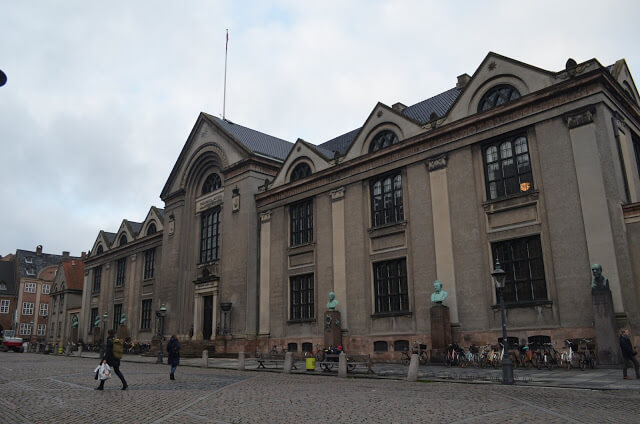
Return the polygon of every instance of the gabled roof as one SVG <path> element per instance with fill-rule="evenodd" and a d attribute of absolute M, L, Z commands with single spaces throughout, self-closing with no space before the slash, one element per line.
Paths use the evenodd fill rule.
<path fill-rule="evenodd" d="M 62 267 L 64 271 L 65 276 L 65 280 L 67 289 L 74 290 L 83 290 L 84 274 L 84 262 L 81 260 L 70 260 L 62 263 Z"/>
<path fill-rule="evenodd" d="M 134 236 L 138 235 L 143 225 L 143 223 L 142 222 L 138 222 L 128 221 L 129 224 L 131 229 L 133 232 Z"/>
<path fill-rule="evenodd" d="M 444 92 L 415 104 L 404 109 L 400 114 L 420 124 L 424 124 L 430 121 L 432 113 L 436 113 L 440 118 L 446 115 L 452 105 L 460 94 L 462 90 L 454 87 Z M 357 128 L 321 144 L 317 147 L 325 150 L 334 151 L 338 151 L 342 156 L 346 153 L 353 142 L 356 138 L 361 128 Z"/>
<path fill-rule="evenodd" d="M 227 132 L 248 149 L 253 152 L 269 157 L 284 161 L 294 144 L 287 141 L 234 123 L 228 120 L 224 120 L 208 114 L 203 113 L 204 116 L 213 121 Z"/>
<path fill-rule="evenodd" d="M 115 239 L 117 234 L 115 233 L 103 231 L 103 233 L 107 242 L 108 242 L 109 246 L 107 246 L 107 248 L 111 246 L 113 243 Z"/>

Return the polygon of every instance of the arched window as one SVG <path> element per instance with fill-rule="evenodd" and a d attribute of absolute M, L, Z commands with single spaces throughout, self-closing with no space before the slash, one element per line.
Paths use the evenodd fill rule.
<path fill-rule="evenodd" d="M 485 111 L 521 97 L 519 91 L 514 87 L 510 85 L 506 85 L 499 85 L 492 88 L 484 94 L 478 105 L 478 112 Z"/>
<path fill-rule="evenodd" d="M 312 172 L 310 167 L 307 163 L 303 162 L 296 165 L 291 174 L 290 181 L 291 182 L 292 182 L 308 177 Z"/>
<path fill-rule="evenodd" d="M 103 252 L 103 246 L 101 245 L 99 245 L 97 249 L 97 254 L 102 254 Z"/>
<path fill-rule="evenodd" d="M 125 234 L 124 234 L 120 237 L 119 242 L 119 246 L 124 246 L 127 242 L 127 238 Z"/>
<path fill-rule="evenodd" d="M 388 343 L 385 341 L 375 341 L 374 344 L 374 352 L 387 352 L 388 350 Z"/>
<path fill-rule="evenodd" d="M 374 152 L 396 144 L 399 142 L 397 135 L 392 131 L 388 130 L 384 130 L 377 134 L 373 139 L 369 147 L 369 153 Z"/>
<path fill-rule="evenodd" d="M 220 188 L 221 186 L 221 180 L 217 173 L 213 173 L 208 176 L 204 183 L 202 190 L 202 195 L 212 192 Z"/>
<path fill-rule="evenodd" d="M 146 235 L 148 236 L 156 233 L 156 227 L 155 223 L 150 223 L 150 224 L 148 227 Z"/>

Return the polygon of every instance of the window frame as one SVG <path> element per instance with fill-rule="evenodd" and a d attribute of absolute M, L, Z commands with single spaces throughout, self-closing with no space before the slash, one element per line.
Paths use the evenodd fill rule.
<path fill-rule="evenodd" d="M 0 314 L 8 314 L 10 309 L 10 299 L 1 299 L 0 302 Z"/>
<path fill-rule="evenodd" d="M 371 215 L 371 227 L 374 228 L 397 224 L 405 221 L 404 214 L 404 205 L 403 174 L 402 170 L 397 170 L 391 172 L 379 175 L 369 180 L 369 188 Z M 391 193 L 392 206 L 389 208 L 385 207 L 385 194 Z M 385 191 L 385 181 L 390 178 L 391 186 L 391 190 L 388 192 Z M 375 187 L 379 182 L 381 191 L 378 196 L 375 192 Z M 376 208 L 376 201 L 378 198 L 382 207 Z M 399 188 L 396 187 L 396 179 L 399 178 L 400 184 Z"/>
<path fill-rule="evenodd" d="M 40 316 L 41 316 L 45 317 L 49 315 L 49 304 L 45 303 L 40 303 L 39 317 Z"/>
<path fill-rule="evenodd" d="M 222 180 L 218 173 L 213 173 L 209 174 L 203 183 L 201 193 L 201 195 L 205 195 L 209 193 L 213 192 L 221 188 L 222 188 Z"/>
<path fill-rule="evenodd" d="M 33 316 L 34 312 L 34 302 L 27 302 L 23 301 L 22 310 L 22 314 L 20 315 L 26 315 Z"/>
<path fill-rule="evenodd" d="M 125 285 L 126 273 L 126 257 L 122 257 L 124 258 L 119 258 L 116 262 L 116 274 L 115 287 L 118 288 L 122 287 Z"/>
<path fill-rule="evenodd" d="M 527 194 L 535 191 L 535 183 L 533 177 L 533 169 L 531 157 L 531 150 L 529 146 L 529 140 L 526 132 L 519 132 L 519 133 L 491 140 L 483 145 L 481 149 L 485 182 L 485 193 L 487 201 L 492 202 Z M 504 165 L 506 161 L 511 161 L 514 172 L 510 175 L 505 176 L 505 167 L 509 165 Z M 528 169 L 523 165 L 524 171 L 520 171 L 518 162 L 526 156 Z M 517 152 L 518 146 L 521 150 L 523 148 L 516 143 L 523 138 L 526 151 Z M 509 156 L 506 156 L 504 147 L 509 142 Z M 496 178 L 490 179 L 490 171 L 500 175 Z M 512 186 L 508 186 L 508 181 L 515 179 L 516 185 Z M 495 182 L 495 197 L 492 197 L 492 186 Z M 491 165 L 496 165 L 499 167 L 491 171 L 489 170 Z M 490 155 L 495 158 L 489 162 L 487 157 Z M 526 190 L 522 190 L 525 183 L 529 185 Z M 495 152 L 488 153 L 491 148 L 495 149 Z M 528 175 L 529 180 L 525 179 Z M 516 186 L 517 190 L 513 191 Z"/>
<path fill-rule="evenodd" d="M 25 282 L 24 291 L 24 293 L 36 293 L 37 289 L 37 283 L 35 282 Z"/>
<path fill-rule="evenodd" d="M 92 293 L 96 293 L 100 292 L 101 287 L 101 283 L 102 265 L 99 265 L 93 269 L 93 278 Z"/>
<path fill-rule="evenodd" d="M 388 129 L 383 129 L 375 134 L 372 138 L 369 144 L 368 153 L 374 153 L 380 151 L 393 146 L 400 143 L 400 139 L 395 131 Z M 390 135 L 392 136 L 391 140 L 387 145 L 387 141 L 380 141 Z"/>
<path fill-rule="evenodd" d="M 113 317 L 112 326 L 113 330 L 117 331 L 119 327 L 120 319 L 122 312 L 123 305 L 124 304 L 120 303 L 118 304 L 114 304 L 113 307 Z"/>
<path fill-rule="evenodd" d="M 95 323 L 99 315 L 99 308 L 91 308 L 90 317 L 90 328 L 89 326 L 90 331 L 96 328 Z"/>
<path fill-rule="evenodd" d="M 141 302 L 141 311 L 140 330 L 147 331 L 151 330 L 152 312 L 152 299 L 143 299 Z"/>
<path fill-rule="evenodd" d="M 50 288 L 51 288 L 50 284 L 42 284 L 41 289 L 41 293 L 44 294 L 50 294 Z"/>
<path fill-rule="evenodd" d="M 41 324 L 39 323 L 37 327 L 37 336 L 45 336 L 46 334 L 46 324 Z"/>
<path fill-rule="evenodd" d="M 216 207 L 202 212 L 200 222 L 200 264 L 209 263 L 220 259 L 220 250 L 221 246 L 220 239 L 220 223 L 221 207 Z"/>
<path fill-rule="evenodd" d="M 143 274 L 143 279 L 148 280 L 154 278 L 155 264 L 155 253 L 156 247 L 144 251 L 145 255 L 144 267 Z"/>
<path fill-rule="evenodd" d="M 382 316 L 389 315 L 405 315 L 411 313 L 411 307 L 408 287 L 409 287 L 406 256 L 392 259 L 374 262 L 372 264 L 373 287 L 374 303 L 374 315 Z M 396 290 L 392 290 L 393 279 L 398 280 Z M 394 275 L 390 274 L 391 267 L 394 267 L 398 272 Z M 398 298 L 397 302 L 393 301 L 393 298 Z M 397 303 L 397 308 L 393 308 L 395 303 Z M 386 309 L 381 307 L 386 304 Z M 386 276 L 381 273 L 385 271 Z"/>
<path fill-rule="evenodd" d="M 505 286 L 503 290 L 503 299 L 506 306 L 526 306 L 532 304 L 549 302 L 549 294 L 546 282 L 546 274 L 544 264 L 544 256 L 540 234 L 498 241 L 491 243 L 491 248 L 493 263 L 498 259 L 505 274 Z M 520 257 L 514 254 L 514 247 L 517 247 L 517 243 L 525 243 L 525 254 Z M 520 301 L 519 293 L 528 291 L 530 296 L 523 296 Z M 526 266 L 527 278 L 522 278 L 524 265 Z M 496 299 L 498 299 L 498 292 L 496 288 Z M 536 293 L 545 293 L 538 297 Z M 509 258 L 504 254 L 509 253 Z M 514 266 L 515 262 L 519 265 Z M 513 301 L 511 297 L 513 292 Z"/>
<path fill-rule="evenodd" d="M 290 247 L 294 247 L 303 245 L 314 242 L 314 202 L 312 197 L 292 204 L 289 207 L 289 243 Z"/>
<path fill-rule="evenodd" d="M 289 277 L 289 321 L 296 322 L 312 321 L 315 320 L 315 280 L 314 273 L 308 273 L 306 274 L 295 275 Z M 299 287 L 296 287 L 296 283 L 299 283 Z"/>
<path fill-rule="evenodd" d="M 32 327 L 30 323 L 20 323 L 20 334 L 21 336 L 26 335 L 28 335 L 27 336 L 32 334 Z"/>
<path fill-rule="evenodd" d="M 295 165 L 291 172 L 289 179 L 289 182 L 294 182 L 309 177 L 313 172 L 311 167 L 308 162 L 303 161 Z"/>
<path fill-rule="evenodd" d="M 478 104 L 477 112 L 479 113 L 490 110 L 508 103 L 518 99 L 522 96 L 520 92 L 516 87 L 508 83 L 504 83 L 493 86 L 486 91 L 482 96 Z M 499 92 L 508 87 L 511 91 L 507 100 L 497 105 L 498 100 L 503 96 Z M 499 93 L 490 106 L 491 107 L 483 108 L 484 104 L 488 102 L 488 98 L 495 93 Z M 512 97 L 514 93 L 518 93 L 516 97 Z"/>

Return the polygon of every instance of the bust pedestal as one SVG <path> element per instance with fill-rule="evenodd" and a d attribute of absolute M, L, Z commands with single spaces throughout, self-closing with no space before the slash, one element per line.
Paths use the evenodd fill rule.
<path fill-rule="evenodd" d="M 120 325 L 118 329 L 118 338 L 122 340 L 125 340 L 127 337 L 127 329 L 126 325 Z"/>
<path fill-rule="evenodd" d="M 431 337 L 431 362 L 443 362 L 447 346 L 452 343 L 452 337 L 449 308 L 441 303 L 435 303 L 430 309 Z"/>
<path fill-rule="evenodd" d="M 331 310 L 327 310 L 324 315 L 324 341 L 325 347 L 331 346 L 336 347 L 342 344 L 341 321 L 341 316 L 339 311 Z"/>
<path fill-rule="evenodd" d="M 73 343 L 77 343 L 78 341 L 78 329 L 77 327 L 71 329 L 71 342 Z"/>
<path fill-rule="evenodd" d="M 623 363 L 617 335 L 611 291 L 608 288 L 600 289 L 592 289 L 592 290 L 592 303 L 594 319 L 594 328 L 597 345 L 597 353 L 600 365 L 615 365 Z"/>

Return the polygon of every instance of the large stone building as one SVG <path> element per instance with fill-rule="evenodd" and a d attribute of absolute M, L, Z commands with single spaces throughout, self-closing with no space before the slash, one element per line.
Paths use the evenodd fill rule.
<path fill-rule="evenodd" d="M 609 280 L 618 324 L 640 332 L 640 254 L 640 113 L 637 90 L 624 59 L 605 67 L 594 59 L 578 64 L 571 60 L 560 71 L 548 71 L 490 52 L 472 76 L 461 74 L 454 88 L 411 106 L 377 104 L 361 127 L 316 146 L 302 140 L 293 144 L 203 113 L 199 117 L 162 191 L 166 228 L 152 245 L 161 250 L 154 281 L 146 286 L 134 278 L 129 313 L 135 332 L 163 303 L 167 308 L 165 334 L 178 333 L 181 338 L 215 344 L 218 351 L 263 350 L 278 344 L 297 351 L 323 342 L 326 294 L 335 291 L 342 317 L 343 344 L 350 352 L 377 353 L 379 358 L 393 358 L 393 349 L 415 339 L 430 345 L 429 297 L 436 279 L 444 282 L 455 340 L 463 344 L 495 342 L 500 330 L 500 315 L 490 274 L 497 258 L 507 272 L 505 297 L 510 334 L 520 337 L 543 334 L 560 344 L 567 338 L 594 336 L 590 289 L 590 263 L 601 263 Z M 113 281 L 116 262 L 130 247 L 117 245 L 123 227 L 114 237 L 99 236 L 87 264 L 86 287 L 109 265 Z M 90 332 L 89 311 L 112 307 L 115 291 L 105 287 L 83 302 L 84 332 Z"/>

